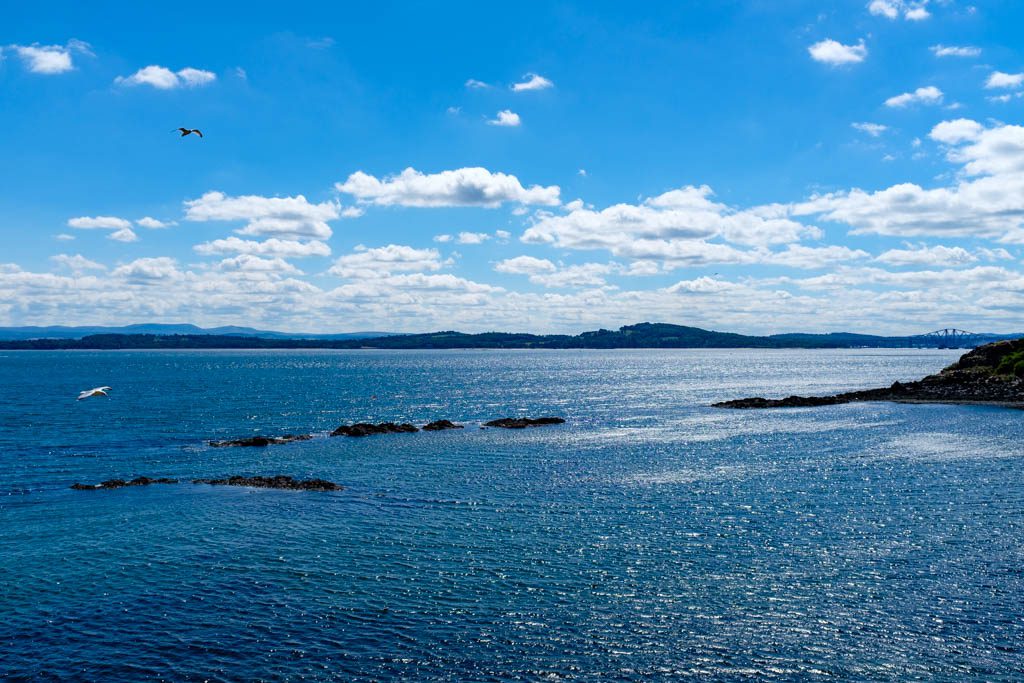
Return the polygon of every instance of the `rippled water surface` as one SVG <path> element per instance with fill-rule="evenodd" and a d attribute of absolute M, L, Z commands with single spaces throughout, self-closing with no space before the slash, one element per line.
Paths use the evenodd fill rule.
<path fill-rule="evenodd" d="M 879 403 L 777 411 L 724 411 L 705 407 L 712 401 L 743 396 L 825 392 L 879 386 L 932 373 L 955 359 L 956 351 L 680 351 L 547 352 L 6 352 L 0 359 L 0 677 L 47 680 L 651 680 L 871 680 L 1020 681 L 1024 675 L 1024 412 L 993 408 Z M 140 475 L 190 478 L 233 474 L 276 474 L 328 478 L 347 487 L 331 494 L 176 484 L 106 491 L 72 491 L 69 484 Z M 467 424 L 465 431 L 327 439 L 337 424 L 363 420 L 427 422 L 441 417 Z M 206 439 L 314 431 L 315 440 L 259 449 L 210 449 Z M 520 431 L 479 429 L 479 422 L 509 415 L 562 415 L 567 425 Z M 115 387 L 110 398 L 75 402 L 78 390 L 105 384 Z"/>

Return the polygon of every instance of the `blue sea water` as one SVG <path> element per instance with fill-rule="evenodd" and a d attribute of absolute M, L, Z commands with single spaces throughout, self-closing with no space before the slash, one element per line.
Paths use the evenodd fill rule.
<path fill-rule="evenodd" d="M 579 681 L 693 680 L 1024 681 L 1024 413 L 1000 408 L 879 403 L 777 411 L 726 411 L 706 407 L 712 401 L 751 395 L 833 392 L 919 378 L 954 361 L 957 351 L 893 350 L 802 351 L 676 350 L 669 351 L 461 352 L 0 352 L 0 675 L 11 680 L 176 681 L 294 680 Z M 105 491 L 72 491 L 69 484 L 140 475 L 192 478 L 240 473 L 323 477 L 346 485 L 341 492 L 313 493 L 180 484 Z M 325 437 L 337 424 L 368 420 L 427 422 L 441 417 L 467 424 L 465 431 L 350 438 Z M 207 439 L 312 431 L 318 439 L 262 449 L 209 448 Z M 478 428 L 481 421 L 509 415 L 562 415 L 567 425 L 519 431 Z M 111 398 L 75 402 L 79 390 L 109 384 Z"/>

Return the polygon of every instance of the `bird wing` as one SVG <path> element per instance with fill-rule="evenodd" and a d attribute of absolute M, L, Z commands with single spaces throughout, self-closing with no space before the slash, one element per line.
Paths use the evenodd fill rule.
<path fill-rule="evenodd" d="M 96 388 L 98 389 L 94 389 L 94 391 L 108 391 L 112 389 L 111 387 L 107 386 L 103 386 L 101 387 Z"/>
<path fill-rule="evenodd" d="M 87 390 L 81 392 L 78 397 L 77 400 L 81 400 L 89 397 L 93 394 L 92 390 Z"/>
<path fill-rule="evenodd" d="M 197 129 L 196 129 L 191 132 L 197 133 L 200 138 L 204 137 L 201 131 Z"/>
<path fill-rule="evenodd" d="M 181 138 L 182 137 L 189 135 L 192 132 L 184 129 L 180 129 L 182 130 L 181 134 Z"/>

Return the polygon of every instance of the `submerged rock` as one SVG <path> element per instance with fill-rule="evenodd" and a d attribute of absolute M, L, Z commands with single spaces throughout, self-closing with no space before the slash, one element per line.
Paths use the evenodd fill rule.
<path fill-rule="evenodd" d="M 279 475 L 269 477 L 259 476 L 253 476 L 249 477 L 237 475 L 220 479 L 197 479 L 192 482 L 196 484 L 221 485 L 292 490 L 319 491 L 338 491 L 343 490 L 344 486 L 322 479 L 299 480 L 289 476 Z"/>
<path fill-rule="evenodd" d="M 264 447 L 270 445 L 284 444 L 296 441 L 303 441 L 313 439 L 312 435 L 308 434 L 297 435 L 289 434 L 269 437 L 261 436 L 254 436 L 231 440 L 219 441 L 209 441 L 210 447 Z"/>
<path fill-rule="evenodd" d="M 496 427 L 510 429 L 521 429 L 529 427 L 558 424 L 564 424 L 565 420 L 559 417 L 523 418 L 515 418 L 509 417 L 494 420 L 484 423 L 485 427 Z"/>
<path fill-rule="evenodd" d="M 816 397 L 791 396 L 783 399 L 769 399 L 758 397 L 739 399 L 715 403 L 714 407 L 745 409 L 809 407 L 868 401 L 883 401 L 937 403 L 995 404 L 1024 409 L 1024 338 L 984 345 L 965 354 L 956 362 L 940 372 L 912 382 L 894 382 L 890 387 L 841 393 L 832 396 Z"/>
<path fill-rule="evenodd" d="M 329 436 L 341 436 L 362 437 L 376 434 L 399 433 L 406 433 L 419 432 L 418 428 L 411 424 L 406 423 L 398 424 L 390 422 L 377 424 L 365 423 L 358 423 L 351 425 L 341 425 L 332 432 Z"/>
<path fill-rule="evenodd" d="M 463 425 L 456 424 L 447 419 L 443 419 L 428 423 L 422 427 L 422 431 L 437 431 L 455 429 L 464 429 Z"/>
<path fill-rule="evenodd" d="M 178 480 L 167 478 L 151 478 L 142 476 L 131 480 L 113 479 L 109 480 L 93 485 L 77 483 L 73 484 L 70 488 L 76 490 L 90 490 L 113 489 L 136 486 L 147 486 L 153 484 L 171 484 L 178 483 Z"/>

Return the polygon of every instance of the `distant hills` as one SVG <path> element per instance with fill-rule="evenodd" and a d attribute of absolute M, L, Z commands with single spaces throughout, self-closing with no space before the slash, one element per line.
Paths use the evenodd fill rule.
<path fill-rule="evenodd" d="M 203 329 L 188 325 L 136 325 L 120 328 L 6 328 L 27 335 L 0 341 L 0 349 L 52 350 L 73 349 L 291 349 L 314 348 L 339 349 L 526 349 L 713 348 L 843 348 L 940 347 L 943 341 L 919 337 L 892 337 L 846 333 L 812 334 L 795 333 L 766 336 L 751 336 L 662 323 L 642 323 L 613 330 L 602 329 L 574 335 L 542 335 L 494 332 L 471 334 L 449 331 L 420 334 L 353 333 L 330 335 L 296 335 L 234 327 Z M 973 336 L 967 343 L 972 346 L 1024 335 L 985 335 Z M 103 329 L 102 333 L 82 333 L 91 329 Z M 0 339 L 6 334 L 0 327 Z M 55 330 L 68 336 L 56 336 Z M 83 336 L 72 336 L 75 331 Z"/>
<path fill-rule="evenodd" d="M 78 339 L 94 335 L 208 335 L 253 336 L 265 338 L 288 339 L 351 339 L 386 336 L 392 333 L 374 331 L 334 334 L 287 333 L 235 326 L 226 326 L 211 328 L 203 328 L 190 324 L 165 324 L 145 323 L 117 327 L 103 326 L 54 326 L 0 327 L 0 340 L 49 339 Z"/>

